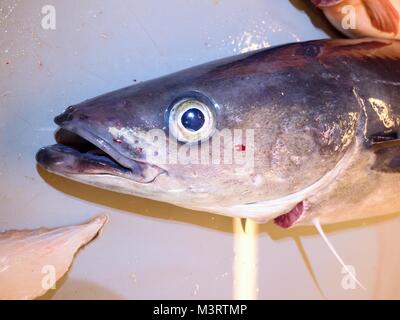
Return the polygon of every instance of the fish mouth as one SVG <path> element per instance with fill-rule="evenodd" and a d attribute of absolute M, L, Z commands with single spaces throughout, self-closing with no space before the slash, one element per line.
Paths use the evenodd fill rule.
<path fill-rule="evenodd" d="M 285 229 L 286 229 L 290 228 L 300 220 L 304 215 L 306 211 L 305 201 L 302 201 L 296 205 L 292 210 L 285 214 L 279 216 L 274 219 L 274 223 L 279 226 Z"/>
<path fill-rule="evenodd" d="M 55 136 L 57 144 L 45 147 L 39 150 L 36 155 L 36 160 L 38 164 L 46 170 L 57 174 L 69 177 L 79 175 L 108 175 L 131 180 L 138 183 L 146 184 L 154 182 L 159 175 L 167 173 L 165 170 L 157 166 L 146 162 L 128 158 L 122 155 L 105 140 L 86 130 L 67 126 L 65 127 L 60 127 Z"/>

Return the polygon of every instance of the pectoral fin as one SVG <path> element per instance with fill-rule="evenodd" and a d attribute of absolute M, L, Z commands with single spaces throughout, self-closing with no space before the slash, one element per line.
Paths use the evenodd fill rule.
<path fill-rule="evenodd" d="M 375 162 L 372 168 L 374 170 L 389 173 L 400 173 L 400 140 L 395 140 L 390 142 L 385 142 L 375 146 L 375 151 L 376 157 Z"/>
<path fill-rule="evenodd" d="M 377 134 L 371 134 L 369 138 L 370 144 L 373 147 L 377 149 L 383 147 L 387 147 L 394 144 L 400 144 L 400 132 L 394 131 L 390 131 L 386 132 Z"/>
<path fill-rule="evenodd" d="M 365 8 L 373 26 L 377 29 L 383 32 L 397 34 L 398 32 L 399 18 L 399 14 L 396 9 L 392 4 L 390 0 L 364 0 Z"/>

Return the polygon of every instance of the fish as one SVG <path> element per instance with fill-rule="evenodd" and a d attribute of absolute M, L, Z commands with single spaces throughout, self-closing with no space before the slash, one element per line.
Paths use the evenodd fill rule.
<path fill-rule="evenodd" d="M 311 0 L 317 7 L 321 9 L 330 22 L 340 31 L 344 34 L 352 38 L 374 37 L 379 38 L 400 39 L 400 0 L 315 0 Z"/>
<path fill-rule="evenodd" d="M 317 219 L 322 225 L 398 213 L 400 208 L 400 43 L 394 40 L 367 38 L 363 39 L 328 39 L 294 43 L 259 50 L 207 63 L 111 92 L 71 106 L 55 118 L 58 129 L 55 135 L 56 144 L 41 148 L 35 156 L 39 167 L 55 174 L 101 188 L 167 203 L 193 210 L 253 220 L 262 224 L 271 221 L 283 228 L 312 224 Z"/>
<path fill-rule="evenodd" d="M 48 291 L 56 288 L 56 282 L 67 273 L 78 250 L 85 245 L 92 241 L 101 231 L 107 222 L 108 218 L 104 215 L 100 215 L 83 224 L 65 227 L 61 227 L 52 229 L 43 228 L 32 230 L 21 230 L 7 231 L 0 234 L 0 300 L 31 300 L 42 296 Z"/>

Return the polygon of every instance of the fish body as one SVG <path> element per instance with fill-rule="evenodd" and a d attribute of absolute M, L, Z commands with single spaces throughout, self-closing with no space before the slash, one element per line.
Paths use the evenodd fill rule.
<path fill-rule="evenodd" d="M 277 224 L 285 228 L 308 223 L 317 216 L 323 224 L 400 212 L 400 135 L 400 43 L 390 40 L 363 39 L 359 40 L 320 40 L 286 45 L 260 50 L 205 64 L 109 93 L 70 107 L 54 120 L 61 128 L 56 137 L 58 144 L 41 149 L 37 155 L 37 162 L 47 170 L 74 180 L 119 192 L 170 203 L 187 208 L 264 222 L 274 219 Z"/>
<path fill-rule="evenodd" d="M 340 31 L 346 35 L 353 38 L 370 37 L 396 39 L 400 39 L 400 0 L 312 0 L 313 3 L 322 10 L 330 22 Z"/>

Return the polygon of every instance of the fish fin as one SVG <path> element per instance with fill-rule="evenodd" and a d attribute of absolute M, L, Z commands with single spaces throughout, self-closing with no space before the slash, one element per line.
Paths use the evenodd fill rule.
<path fill-rule="evenodd" d="M 397 34 L 398 32 L 399 19 L 399 15 L 396 9 L 389 0 L 364 0 L 365 8 L 373 26 L 377 29 L 383 32 Z"/>
<path fill-rule="evenodd" d="M 373 170 L 379 171 L 387 173 L 400 173 L 400 131 L 393 130 L 389 131 L 371 135 L 369 138 L 369 145 L 370 149 L 374 152 L 376 156 L 375 161 L 372 167 Z"/>
<path fill-rule="evenodd" d="M 400 130 L 399 132 L 395 131 L 387 131 L 389 132 L 384 132 L 376 134 L 371 134 L 369 137 L 369 143 L 371 147 L 379 148 L 394 145 L 400 143 Z"/>
<path fill-rule="evenodd" d="M 400 173 L 400 140 L 393 140 L 393 141 L 378 143 L 373 147 L 375 152 L 376 157 L 374 165 L 372 167 L 373 170 L 379 171 L 387 173 Z"/>
<path fill-rule="evenodd" d="M 321 226 L 320 221 L 318 218 L 314 218 L 312 221 L 315 227 L 326 244 L 335 257 L 342 266 L 343 268 L 347 273 L 362 289 L 367 290 L 351 271 L 348 266 L 347 266 L 339 255 L 330 241 L 327 237 Z"/>

